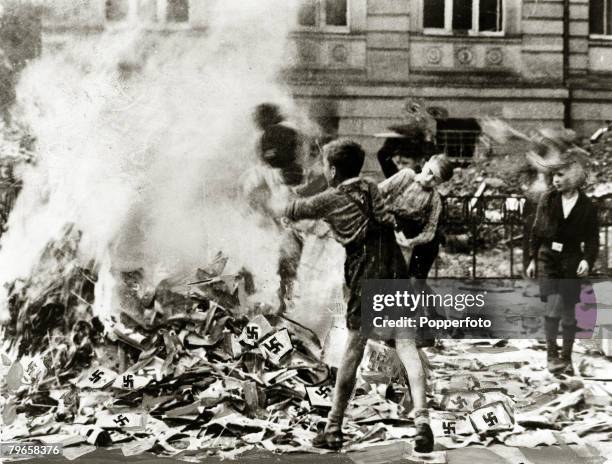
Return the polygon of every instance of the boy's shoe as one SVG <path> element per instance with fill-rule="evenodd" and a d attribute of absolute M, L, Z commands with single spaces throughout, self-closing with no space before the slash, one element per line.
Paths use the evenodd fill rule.
<path fill-rule="evenodd" d="M 547 368 L 549 372 L 554 374 L 563 371 L 566 366 L 566 364 L 563 360 L 559 358 L 556 351 L 551 351 L 550 348 L 547 351 Z"/>
<path fill-rule="evenodd" d="M 434 443 L 434 437 L 430 426 L 426 423 L 420 423 L 416 425 L 417 433 L 415 437 L 415 442 L 414 451 L 418 453 L 429 453 L 433 451 Z"/>
<path fill-rule="evenodd" d="M 565 354 L 561 357 L 560 362 L 564 363 L 561 369 L 561 373 L 566 374 L 564 375 L 574 376 L 575 374 L 571 357 L 571 352 L 569 355 Z"/>
<path fill-rule="evenodd" d="M 559 357 L 558 352 L 558 348 L 557 344 L 555 340 L 547 340 L 547 368 L 549 372 L 554 374 L 561 372 L 565 368 L 565 364 Z"/>
<path fill-rule="evenodd" d="M 547 368 L 549 372 L 555 374 L 564 371 L 567 365 L 561 359 L 557 358 L 549 358 L 547 364 Z"/>
<path fill-rule="evenodd" d="M 343 434 L 341 430 L 334 430 L 336 431 L 327 432 L 325 431 L 321 432 L 313 439 L 312 444 L 314 447 L 334 450 L 336 451 L 342 448 L 344 439 Z"/>

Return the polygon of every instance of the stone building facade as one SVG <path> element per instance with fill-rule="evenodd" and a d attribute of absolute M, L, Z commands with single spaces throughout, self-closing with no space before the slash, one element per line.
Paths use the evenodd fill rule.
<path fill-rule="evenodd" d="M 400 120 L 406 97 L 417 97 L 442 110 L 438 128 L 439 141 L 457 156 L 469 156 L 473 135 L 479 131 L 476 119 L 485 116 L 500 117 L 522 130 L 543 126 L 568 126 L 587 137 L 612 117 L 612 0 L 286 0 L 299 3 L 291 39 L 292 60 L 285 73 L 296 99 L 316 117 L 327 132 L 356 138 L 372 153 L 381 142 L 372 135 Z M 43 43 L 50 46 L 66 31 L 73 35 L 75 23 L 84 33 L 109 28 L 137 16 L 164 30 L 206 34 L 208 0 L 56 0 L 58 8 L 45 13 Z"/>

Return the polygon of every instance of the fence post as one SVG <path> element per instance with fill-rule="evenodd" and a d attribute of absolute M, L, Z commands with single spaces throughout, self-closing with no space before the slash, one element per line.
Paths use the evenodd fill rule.
<path fill-rule="evenodd" d="M 475 279 L 476 277 L 476 265 L 477 243 L 477 236 L 478 230 L 477 223 L 474 212 L 478 204 L 478 199 L 475 205 L 470 205 L 469 212 L 472 240 L 472 278 Z"/>

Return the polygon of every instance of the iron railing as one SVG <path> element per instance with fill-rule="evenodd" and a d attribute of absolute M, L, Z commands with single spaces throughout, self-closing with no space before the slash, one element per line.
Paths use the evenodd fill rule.
<path fill-rule="evenodd" d="M 447 235 L 461 236 L 465 237 L 470 256 L 469 269 L 471 278 L 484 278 L 493 276 L 479 274 L 479 256 L 488 249 L 501 246 L 507 257 L 509 264 L 509 272 L 494 277 L 519 277 L 522 271 L 517 265 L 516 258 L 518 251 L 522 246 L 523 225 L 525 220 L 524 213 L 525 198 L 521 197 L 497 195 L 487 195 L 477 198 L 473 196 L 456 196 L 448 195 L 443 198 L 443 211 L 441 221 L 443 229 Z M 612 229 L 612 194 L 594 199 L 598 206 L 601 243 L 599 265 L 600 272 L 609 274 L 612 265 L 610 237 Z M 0 237 L 4 229 L 9 213 L 13 206 L 20 188 L 18 183 L 0 181 Z M 440 258 L 434 263 L 434 276 L 439 277 L 458 277 L 455 275 L 448 275 L 440 266 Z"/>
<path fill-rule="evenodd" d="M 484 278 L 492 276 L 479 275 L 478 268 L 479 254 L 493 245 L 502 246 L 507 252 L 507 257 L 509 264 L 509 273 L 495 277 L 519 277 L 523 269 L 518 269 L 516 263 L 516 256 L 522 247 L 524 235 L 523 230 L 526 218 L 524 214 L 525 198 L 516 196 L 488 195 L 477 198 L 468 195 L 464 196 L 456 196 L 448 195 L 442 198 L 444 207 L 441 221 L 441 225 L 448 236 L 462 236 L 467 237 L 470 257 L 470 274 L 472 278 Z M 597 267 L 601 273 L 609 273 L 612 262 L 611 256 L 610 237 L 612 226 L 612 194 L 593 199 L 598 207 L 600 234 L 600 253 Z M 457 277 L 454 275 L 445 275 L 444 271 L 440 269 L 439 260 L 435 261 L 433 274 L 437 277 Z"/>

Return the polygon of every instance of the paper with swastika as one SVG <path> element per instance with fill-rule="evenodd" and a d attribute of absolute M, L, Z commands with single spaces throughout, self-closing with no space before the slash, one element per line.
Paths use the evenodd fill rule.
<path fill-rule="evenodd" d="M 105 367 L 94 367 L 83 373 L 76 383 L 76 386 L 80 388 L 86 388 L 99 389 L 107 386 L 114 381 L 117 376 L 117 373 Z"/>
<path fill-rule="evenodd" d="M 257 315 L 245 326 L 238 340 L 249 345 L 253 346 L 260 340 L 267 335 L 273 330 L 272 327 L 265 317 L 261 315 Z"/>
<path fill-rule="evenodd" d="M 330 385 L 320 385 L 318 386 L 310 387 L 306 387 L 306 391 L 308 396 L 309 403 L 314 407 L 332 407 L 333 387 Z"/>
<path fill-rule="evenodd" d="M 151 378 L 143 376 L 136 375 L 132 372 L 128 371 L 117 376 L 115 380 L 112 385 L 113 389 L 114 388 L 125 390 L 138 390 L 143 388 L 151 382 Z"/>
<path fill-rule="evenodd" d="M 474 410 L 469 415 L 470 420 L 476 430 L 480 433 L 492 431 L 511 430 L 514 428 L 514 419 L 508 412 L 503 402 L 495 402 Z"/>
<path fill-rule="evenodd" d="M 267 338 L 260 343 L 259 348 L 265 357 L 275 364 L 278 364 L 282 357 L 288 353 L 293 349 L 289 334 L 287 329 L 282 329 Z"/>
<path fill-rule="evenodd" d="M 499 401 L 501 401 L 509 405 L 513 404 L 512 398 L 510 398 L 501 391 L 471 390 L 472 391 L 460 390 L 447 393 L 443 398 L 441 402 L 441 407 L 447 411 L 471 411 L 485 405 Z"/>
<path fill-rule="evenodd" d="M 475 431 L 466 413 L 446 413 L 434 411 L 431 417 L 431 427 L 435 437 L 453 436 L 460 435 L 469 435 L 474 433 Z"/>
<path fill-rule="evenodd" d="M 96 425 L 101 428 L 114 429 L 119 428 L 123 429 L 132 428 L 145 428 L 147 421 L 147 414 L 139 412 L 123 412 L 121 413 L 111 414 L 107 413 L 100 415 L 96 421 Z"/>

